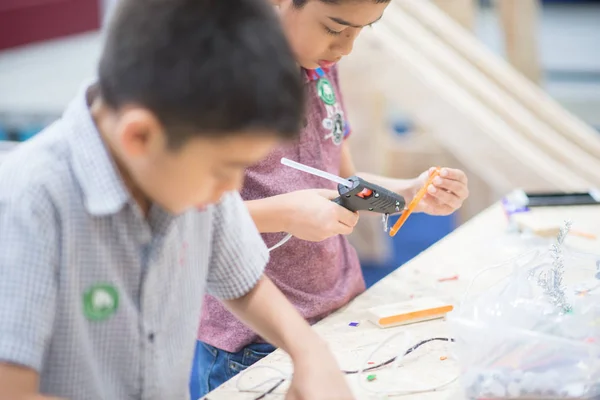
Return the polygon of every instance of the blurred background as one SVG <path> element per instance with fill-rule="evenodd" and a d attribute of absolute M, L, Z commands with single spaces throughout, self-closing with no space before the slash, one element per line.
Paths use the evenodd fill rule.
<path fill-rule="evenodd" d="M 472 196 L 458 214 L 447 217 L 412 216 L 393 241 L 383 231 L 379 217 L 363 218 L 352 239 L 360 254 L 369 286 L 415 256 L 515 188 L 530 190 L 581 190 L 600 185 L 600 0 L 393 0 L 383 20 L 370 29 L 365 29 L 356 43 L 354 53 L 340 64 L 343 91 L 353 129 L 352 146 L 358 169 L 398 177 L 414 177 L 433 165 L 455 166 L 469 172 Z M 59 115 L 84 81 L 93 79 L 102 41 L 102 28 L 115 0 L 0 0 L 0 159 L 12 144 L 28 140 Z"/>

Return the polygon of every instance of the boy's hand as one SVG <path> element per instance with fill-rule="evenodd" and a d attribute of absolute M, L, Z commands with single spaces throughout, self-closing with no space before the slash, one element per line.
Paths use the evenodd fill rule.
<path fill-rule="evenodd" d="M 267 341 L 280 348 L 289 354 L 293 363 L 294 371 L 291 385 L 286 396 L 286 400 L 354 400 L 345 377 L 324 340 L 320 337 L 316 333 L 268 277 L 263 276 L 252 290 L 242 298 L 223 301 L 229 310 Z"/>
<path fill-rule="evenodd" d="M 432 184 L 427 188 L 427 193 L 420 202 L 415 211 L 422 212 L 432 215 L 443 216 L 451 214 L 460 208 L 469 195 L 468 186 L 468 180 L 466 175 L 462 170 L 447 168 L 443 168 L 439 176 L 434 179 Z M 409 193 L 407 201 L 411 200 L 426 182 L 429 176 L 434 171 L 434 167 L 423 173 L 416 179 L 412 189 Z"/>
<path fill-rule="evenodd" d="M 291 385 L 286 396 L 286 400 L 353 400 L 354 398 L 349 388 L 345 377 L 326 345 L 319 346 L 311 346 L 302 358 L 298 358 L 294 360 L 294 373 Z"/>
<path fill-rule="evenodd" d="M 0 362 L 0 400 L 67 400 L 61 398 L 48 396 L 37 394 L 39 383 L 39 374 L 32 369 L 14 364 Z"/>
<path fill-rule="evenodd" d="M 340 195 L 335 191 L 323 189 L 310 189 L 297 191 L 278 196 L 277 200 L 285 204 L 284 208 L 288 210 L 285 214 L 285 231 L 300 239 L 317 242 L 339 234 L 348 235 L 352 232 L 358 221 L 359 215 L 331 201 Z"/>

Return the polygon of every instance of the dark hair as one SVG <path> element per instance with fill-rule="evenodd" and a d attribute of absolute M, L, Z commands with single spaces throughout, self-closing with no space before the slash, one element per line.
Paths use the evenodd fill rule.
<path fill-rule="evenodd" d="M 301 8 L 310 0 L 293 0 L 293 5 L 297 8 Z M 344 0 L 318 0 L 324 3 L 333 4 L 338 4 L 344 2 Z M 373 3 L 377 3 L 377 4 L 390 2 L 392 0 L 369 0 Z M 356 1 L 361 1 L 359 0 L 353 0 Z"/>
<path fill-rule="evenodd" d="M 153 112 L 166 129 L 170 146 L 177 147 L 193 136 L 209 136 L 216 137 L 250 131 L 265 131 L 283 138 L 295 138 L 299 132 L 304 111 L 303 86 L 300 73 L 276 15 L 266 0 L 121 0 L 111 22 L 99 66 L 99 86 L 102 97 L 108 106 L 117 109 L 126 104 L 137 104 Z"/>

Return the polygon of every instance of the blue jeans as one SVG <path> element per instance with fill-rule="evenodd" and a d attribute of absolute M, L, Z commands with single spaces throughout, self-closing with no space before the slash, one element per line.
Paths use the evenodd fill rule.
<path fill-rule="evenodd" d="M 197 400 L 261 359 L 268 355 L 275 350 L 275 347 L 266 343 L 257 343 L 251 344 L 236 353 L 230 353 L 219 349 L 199 341 L 197 343 L 190 381 L 190 388 L 191 400 Z"/>

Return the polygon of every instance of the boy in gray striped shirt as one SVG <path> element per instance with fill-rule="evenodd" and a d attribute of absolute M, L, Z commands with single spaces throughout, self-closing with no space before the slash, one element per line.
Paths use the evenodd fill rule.
<path fill-rule="evenodd" d="M 295 372 L 289 396 L 294 399 L 346 399 L 352 397 L 341 373 L 327 348 L 263 272 L 269 254 L 237 193 L 245 168 L 261 159 L 280 140 L 295 140 L 301 122 L 303 98 L 300 74 L 273 13 L 264 0 L 122 0 L 110 27 L 100 63 L 98 82 L 84 87 L 57 122 L 10 154 L 0 167 L 0 399 L 32 399 L 41 394 L 76 400 L 118 399 L 173 400 L 188 398 L 188 382 L 202 300 L 205 291 L 221 299 L 227 307 L 267 340 L 289 352 L 295 364 Z"/>

